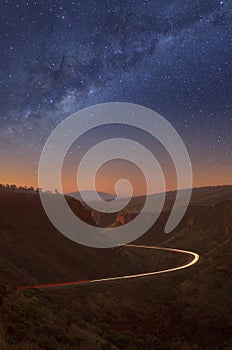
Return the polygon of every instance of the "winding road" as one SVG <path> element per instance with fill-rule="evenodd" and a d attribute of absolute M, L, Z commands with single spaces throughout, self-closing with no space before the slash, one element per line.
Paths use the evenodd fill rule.
<path fill-rule="evenodd" d="M 137 249 L 152 249 L 157 250 L 168 251 L 176 253 L 184 254 L 188 256 L 187 262 L 180 266 L 167 269 L 163 270 L 145 273 L 129 275 L 114 277 L 97 279 L 89 280 L 82 280 L 70 282 L 63 282 L 59 283 L 45 284 L 30 286 L 23 286 L 18 288 L 18 290 L 31 289 L 31 288 L 36 289 L 54 288 L 58 287 L 71 286 L 80 285 L 95 284 L 112 281 L 130 279 L 138 278 L 142 278 L 150 276 L 172 272 L 188 268 L 192 266 L 198 262 L 199 258 L 199 254 L 189 251 L 181 250 L 177 249 L 154 246 L 138 245 L 133 245 L 129 244 L 124 246 Z"/>

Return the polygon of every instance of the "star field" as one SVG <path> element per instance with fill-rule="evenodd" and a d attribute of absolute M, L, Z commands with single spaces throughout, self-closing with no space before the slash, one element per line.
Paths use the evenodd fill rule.
<path fill-rule="evenodd" d="M 0 165 L 2 169 L 1 182 L 35 183 L 38 160 L 44 142 L 56 125 L 72 113 L 82 108 L 98 103 L 113 101 L 123 101 L 136 103 L 152 108 L 169 120 L 181 135 L 189 151 L 195 171 L 195 185 L 231 183 L 231 165 L 232 108 L 231 104 L 232 88 L 232 0 L 190 0 L 104 1 L 91 0 L 79 1 L 42 1 L 7 1 L 2 1 L 0 17 L 0 104 L 1 108 L 0 121 Z M 101 132 L 91 138 L 96 140 L 121 133 L 120 128 L 116 131 L 109 128 L 102 128 Z M 92 144 L 84 137 L 78 147 L 86 149 Z M 134 130 L 128 130 L 127 135 L 134 137 Z"/>

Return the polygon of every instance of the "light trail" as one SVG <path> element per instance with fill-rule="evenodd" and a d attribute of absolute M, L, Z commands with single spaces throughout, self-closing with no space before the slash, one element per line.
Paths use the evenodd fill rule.
<path fill-rule="evenodd" d="M 136 245 L 131 245 L 129 244 L 124 246 L 126 247 L 138 249 L 150 249 L 166 251 L 188 255 L 191 258 L 185 264 L 175 267 L 158 271 L 144 273 L 129 275 L 113 277 L 97 279 L 89 280 L 82 280 L 70 282 L 64 282 L 47 284 L 43 284 L 31 286 L 23 286 L 18 288 L 18 290 L 33 289 L 39 289 L 52 288 L 69 286 L 82 285 L 96 284 L 105 282 L 121 280 L 125 280 L 139 278 L 143 278 L 160 274 L 168 273 L 188 268 L 196 264 L 200 258 L 198 254 L 194 252 L 183 250 L 171 248 L 161 247 L 156 246 Z"/>

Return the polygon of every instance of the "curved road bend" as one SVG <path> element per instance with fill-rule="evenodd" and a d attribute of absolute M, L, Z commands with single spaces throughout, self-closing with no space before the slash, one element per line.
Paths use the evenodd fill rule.
<path fill-rule="evenodd" d="M 199 259 L 199 254 L 189 251 L 181 250 L 172 248 L 168 248 L 153 246 L 137 245 L 133 245 L 129 244 L 124 246 L 127 247 L 145 249 L 152 249 L 184 254 L 189 257 L 186 263 L 180 266 L 167 269 L 163 270 L 145 273 L 129 275 L 114 277 L 98 279 L 90 280 L 82 280 L 70 282 L 65 282 L 48 284 L 44 284 L 31 286 L 27 286 L 19 287 L 18 290 L 31 289 L 31 288 L 38 289 L 51 288 L 69 286 L 81 285 L 105 282 L 110 281 L 122 280 L 126 279 L 141 278 L 160 274 L 172 272 L 188 268 L 193 265 L 197 263 Z"/>

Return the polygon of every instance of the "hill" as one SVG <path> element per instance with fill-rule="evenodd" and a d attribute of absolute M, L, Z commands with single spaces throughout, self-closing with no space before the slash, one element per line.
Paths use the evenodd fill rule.
<path fill-rule="evenodd" d="M 232 278 L 232 258 L 231 254 L 232 242 L 232 201 L 227 198 L 223 189 L 221 200 L 219 194 L 214 196 L 217 200 L 203 204 L 199 196 L 200 204 L 192 203 L 179 226 L 171 236 L 163 235 L 162 230 L 168 211 L 162 212 L 163 219 L 145 235 L 139 241 L 145 243 L 162 242 L 162 246 L 176 247 L 199 252 L 201 261 L 190 269 L 146 279 L 111 282 L 105 284 L 63 288 L 51 290 L 27 290 L 19 293 L 16 287 L 22 283 L 39 283 L 84 278 L 99 276 L 119 275 L 129 271 L 133 273 L 149 271 L 167 266 L 175 266 L 181 263 L 176 256 L 145 251 L 138 252 L 125 247 L 106 250 L 100 250 L 80 246 L 66 239 L 52 227 L 42 209 L 38 195 L 34 194 L 10 193 L 0 194 L 0 246 L 1 250 L 0 289 L 0 326 L 1 332 L 0 349 L 87 350 L 138 350 L 142 348 L 148 350 L 156 349 L 171 350 L 228 350 L 232 348 L 232 309 L 231 300 Z M 71 207 L 91 224 L 90 212 L 74 200 L 68 199 Z M 193 218 L 193 224 L 189 225 L 189 217 Z M 155 235 L 158 229 L 160 236 Z"/>
<path fill-rule="evenodd" d="M 67 195 L 72 197 L 76 199 L 81 202 L 83 201 L 81 194 L 82 194 L 86 197 L 88 201 L 95 201 L 96 199 L 96 195 L 95 191 L 89 190 L 85 190 L 87 191 L 77 192 L 72 192 L 67 194 Z M 115 196 L 109 193 L 105 192 L 97 192 L 98 195 L 104 200 L 109 201 L 114 199 L 115 197 Z"/>
<path fill-rule="evenodd" d="M 192 191 L 190 205 L 204 206 L 207 205 L 211 206 L 223 200 L 232 200 L 232 185 L 227 185 L 225 186 L 217 186 L 205 187 L 193 188 Z M 131 213 L 135 213 L 139 212 L 142 208 L 144 204 L 146 197 L 144 196 L 137 197 L 133 197 L 127 206 L 123 205 L 124 201 L 126 204 L 127 200 L 122 198 L 119 202 L 123 208 L 122 213 L 126 214 Z M 176 195 L 176 191 L 170 191 L 165 193 L 165 199 L 164 210 L 170 210 L 175 200 Z M 159 199 L 160 193 L 149 195 L 151 199 L 155 202 Z M 184 193 L 187 191 L 184 189 L 178 191 Z M 106 207 L 110 205 L 110 203 L 106 203 Z M 150 210 L 152 214 L 153 209 Z M 147 210 L 149 213 L 149 207 Z"/>
<path fill-rule="evenodd" d="M 27 193 L 0 191 L 0 252 L 1 256 L 0 265 L 0 275 L 2 280 L 7 284 L 11 284 L 15 286 L 22 285 L 28 285 L 60 282 L 65 281 L 98 278 L 118 275 L 128 273 L 132 273 L 137 270 L 143 272 L 142 268 L 136 265 L 143 265 L 138 251 L 136 260 L 132 259 L 133 254 L 129 253 L 125 255 L 122 251 L 115 249 L 96 249 L 83 246 L 75 243 L 70 240 L 57 231 L 50 222 L 43 210 L 39 195 L 35 193 Z M 77 201 L 67 196 L 68 203 L 74 212 L 87 223 L 95 225 L 91 218 L 91 213 Z"/>

